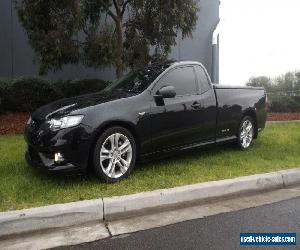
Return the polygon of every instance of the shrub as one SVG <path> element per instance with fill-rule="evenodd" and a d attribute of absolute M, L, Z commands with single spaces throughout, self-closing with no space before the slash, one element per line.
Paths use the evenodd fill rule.
<path fill-rule="evenodd" d="M 8 91 L 9 101 L 9 111 L 26 111 L 30 112 L 46 104 L 56 100 L 63 97 L 58 93 L 54 89 L 49 82 L 43 79 L 35 77 L 21 77 L 13 80 L 11 87 Z"/>
<path fill-rule="evenodd" d="M 54 84 L 55 87 L 60 90 L 61 93 L 66 97 L 72 97 L 86 94 L 91 93 L 99 92 L 105 88 L 108 84 L 108 83 L 102 80 L 96 79 L 83 79 L 83 80 L 63 81 L 59 81 L 55 83 Z"/>
<path fill-rule="evenodd" d="M 269 106 L 269 111 L 272 112 L 300 112 L 300 97 L 296 96 L 295 97 L 287 96 L 274 96 L 269 98 L 270 101 Z"/>
<path fill-rule="evenodd" d="M 12 79 L 6 78 L 0 78 L 0 113 L 5 112 L 7 109 L 8 111 L 10 106 L 9 99 L 9 93 L 8 95 L 9 90 L 11 87 L 12 83 Z"/>
<path fill-rule="evenodd" d="M 85 94 L 98 92 L 104 89 L 108 84 L 107 82 L 97 79 L 88 79 L 72 81 L 59 81 L 52 84 L 46 80 L 36 77 L 19 77 L 21 78 L 12 79 L 0 78 L 0 113 L 7 112 L 31 112 L 40 107 L 53 101 L 66 97 L 71 97 Z"/>

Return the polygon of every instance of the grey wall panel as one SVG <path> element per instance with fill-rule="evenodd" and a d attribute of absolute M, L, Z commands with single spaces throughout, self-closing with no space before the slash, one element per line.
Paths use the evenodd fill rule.
<path fill-rule="evenodd" d="M 193 34 L 193 38 L 183 40 L 180 44 L 181 46 L 179 60 L 194 60 L 202 62 L 207 69 L 211 75 L 212 61 L 212 35 L 215 28 L 219 20 L 219 0 L 200 0 L 200 7 L 199 18 L 197 26 Z"/>
<path fill-rule="evenodd" d="M 13 6 L 13 20 L 12 18 L 13 26 L 13 40 L 12 44 L 13 48 L 14 75 L 14 76 L 33 75 L 38 75 L 38 66 L 34 61 L 34 52 L 31 48 L 26 34 L 24 30 L 19 21 L 17 13 L 15 9 L 15 6 Z"/>
<path fill-rule="evenodd" d="M 12 76 L 31 75 L 38 75 L 38 66 L 34 62 L 34 53 L 28 42 L 27 36 L 20 23 L 14 6 L 13 6 L 13 18 L 11 18 L 11 0 L 0 0 L 0 33 L 1 37 L 0 42 L 0 77 L 6 76 Z M 197 26 L 193 34 L 193 38 L 182 40 L 178 38 L 178 44 L 171 51 L 170 58 L 177 60 L 194 60 L 202 62 L 207 68 L 210 74 L 212 66 L 212 50 L 211 39 L 213 31 L 219 19 L 219 0 L 200 0 L 200 11 Z M 115 73 L 113 68 L 100 69 L 87 68 L 82 65 L 65 65 L 61 71 L 50 72 L 45 77 L 52 80 L 63 79 L 99 78 L 106 80 L 111 80 L 115 78 Z"/>
<path fill-rule="evenodd" d="M 12 46 L 11 41 L 12 43 L 12 36 L 11 38 L 12 33 L 11 31 L 12 27 L 11 16 L 11 0 L 0 0 L 0 77 L 11 77 L 12 73 Z"/>

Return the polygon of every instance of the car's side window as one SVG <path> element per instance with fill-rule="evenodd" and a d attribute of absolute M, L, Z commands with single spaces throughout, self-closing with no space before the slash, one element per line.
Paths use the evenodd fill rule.
<path fill-rule="evenodd" d="M 160 81 L 160 85 L 170 85 L 174 86 L 177 96 L 188 95 L 195 94 L 197 93 L 196 80 L 193 67 L 191 66 L 186 66 L 184 67 L 180 67 L 176 68 L 163 77 Z"/>
<path fill-rule="evenodd" d="M 199 83 L 200 91 L 202 93 L 203 93 L 207 92 L 210 88 L 209 82 L 206 74 L 203 68 L 199 66 L 195 66 L 196 75 Z"/>

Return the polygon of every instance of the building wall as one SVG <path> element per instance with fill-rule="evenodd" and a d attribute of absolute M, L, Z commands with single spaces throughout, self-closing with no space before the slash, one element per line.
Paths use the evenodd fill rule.
<path fill-rule="evenodd" d="M 15 77 L 25 75 L 38 75 L 38 66 L 34 61 L 34 53 L 28 42 L 27 36 L 20 23 L 19 23 L 13 0 L 0 0 L 0 77 Z M 219 20 L 219 0 L 200 0 L 200 10 L 198 23 L 193 35 L 193 39 L 186 39 L 182 41 L 179 37 L 177 40 L 177 46 L 174 47 L 170 55 L 170 59 L 181 60 L 194 60 L 202 62 L 206 67 L 209 73 L 212 74 L 212 45 L 211 41 L 213 32 Z M 65 79 L 98 78 L 106 80 L 111 80 L 115 78 L 115 72 L 113 68 L 109 68 L 97 70 L 91 68 L 87 68 L 82 65 L 65 65 L 62 70 L 48 73 L 45 77 L 52 80 Z"/>

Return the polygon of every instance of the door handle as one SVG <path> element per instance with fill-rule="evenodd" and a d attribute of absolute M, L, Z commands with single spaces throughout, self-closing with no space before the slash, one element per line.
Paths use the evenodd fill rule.
<path fill-rule="evenodd" d="M 195 102 L 190 106 L 195 109 L 200 109 L 201 107 L 201 103 Z"/>

